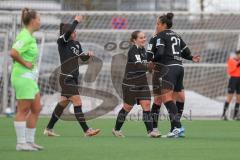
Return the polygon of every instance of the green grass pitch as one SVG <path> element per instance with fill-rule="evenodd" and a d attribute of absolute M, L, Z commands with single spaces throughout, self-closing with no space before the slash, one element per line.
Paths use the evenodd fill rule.
<path fill-rule="evenodd" d="M 100 128 L 102 131 L 100 135 L 96 137 L 88 138 L 84 137 L 77 122 L 73 122 L 59 121 L 55 128 L 56 131 L 61 134 L 61 137 L 46 137 L 41 134 L 48 121 L 48 118 L 41 118 L 38 124 L 36 141 L 45 147 L 44 151 L 36 152 L 19 152 L 15 151 L 15 143 L 16 141 L 12 118 L 0 118 L 0 159 L 3 160 L 81 160 L 151 160 L 155 159 L 166 160 L 237 160 L 240 156 L 239 152 L 240 148 L 240 122 L 232 121 L 227 122 L 225 121 L 182 121 L 186 129 L 186 138 L 176 139 L 170 139 L 164 138 L 154 139 L 146 137 L 145 129 L 143 123 L 140 121 L 127 121 L 124 126 L 123 130 L 126 136 L 125 138 L 116 138 L 112 136 L 111 132 L 115 119 L 97 119 L 89 121 L 90 126 L 96 128 Z M 167 133 L 169 125 L 167 121 L 161 121 L 160 123 L 162 132 Z"/>

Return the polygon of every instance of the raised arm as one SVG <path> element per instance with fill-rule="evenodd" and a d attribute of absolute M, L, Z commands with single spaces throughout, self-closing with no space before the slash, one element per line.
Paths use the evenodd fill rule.
<path fill-rule="evenodd" d="M 78 23 L 81 22 L 82 18 L 82 16 L 75 16 L 75 18 L 72 24 L 65 33 L 61 33 L 60 39 L 61 38 L 65 41 L 63 42 L 68 42 L 68 41 L 71 36 L 71 35 L 74 31 Z M 61 29 L 62 31 L 62 27 L 65 25 L 62 23 L 61 23 L 60 27 L 61 25 Z"/>

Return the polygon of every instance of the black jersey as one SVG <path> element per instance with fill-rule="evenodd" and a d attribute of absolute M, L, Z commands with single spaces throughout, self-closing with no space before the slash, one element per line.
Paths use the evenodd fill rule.
<path fill-rule="evenodd" d="M 78 60 L 77 56 L 78 57 L 83 54 L 83 51 L 81 45 L 78 41 L 71 40 L 70 37 L 73 32 L 75 29 L 78 23 L 76 20 L 72 23 L 72 24 L 71 28 L 64 34 L 59 37 L 57 41 L 59 54 L 61 63 L 61 70 L 63 74 L 71 75 L 75 78 L 77 78 L 79 74 L 79 70 L 78 69 L 79 67 Z"/>
<path fill-rule="evenodd" d="M 159 33 L 155 36 L 150 39 L 147 50 L 148 61 L 152 61 L 167 65 L 172 64 L 182 64 L 182 58 L 189 60 L 192 60 L 191 52 L 185 43 L 180 36 L 173 31 L 168 29 Z"/>
<path fill-rule="evenodd" d="M 137 103 L 138 105 L 140 101 L 141 100 L 151 100 L 151 93 L 149 88 L 146 74 L 147 70 L 146 64 L 147 62 L 147 58 L 145 48 L 141 48 L 135 45 L 134 45 L 129 49 L 128 56 L 128 61 L 126 65 L 125 72 L 125 74 L 122 85 L 123 97 L 123 102 L 127 104 L 132 106 Z"/>
<path fill-rule="evenodd" d="M 125 71 L 125 75 L 124 78 L 123 83 L 128 84 L 136 85 L 137 82 L 133 79 L 140 77 L 142 77 L 141 80 L 145 81 L 147 69 L 146 65 L 147 61 L 146 51 L 144 47 L 142 48 L 139 47 L 135 45 L 132 45 L 128 52 L 128 61 L 126 65 Z"/>

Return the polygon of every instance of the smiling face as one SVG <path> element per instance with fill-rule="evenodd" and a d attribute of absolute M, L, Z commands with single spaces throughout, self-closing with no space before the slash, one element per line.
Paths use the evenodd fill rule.
<path fill-rule="evenodd" d="M 136 46 L 144 47 L 146 42 L 146 37 L 144 33 L 143 32 L 139 32 L 136 39 L 134 40 L 134 44 L 138 45 Z"/>

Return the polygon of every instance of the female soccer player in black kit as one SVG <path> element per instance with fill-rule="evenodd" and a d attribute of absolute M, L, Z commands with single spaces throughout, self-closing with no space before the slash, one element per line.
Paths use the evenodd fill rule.
<path fill-rule="evenodd" d="M 84 115 L 82 111 L 82 104 L 78 89 L 77 87 L 78 83 L 78 77 L 79 73 L 78 69 L 79 67 L 78 60 L 80 57 L 83 61 L 89 59 L 93 55 L 92 52 L 84 53 L 79 42 L 75 40 L 77 35 L 75 29 L 78 23 L 82 20 L 82 16 L 76 16 L 72 24 L 66 24 L 60 23 L 60 36 L 57 41 L 61 64 L 61 71 L 59 80 L 62 89 L 61 94 L 61 101 L 57 105 L 48 124 L 46 129 L 44 131 L 44 135 L 53 136 L 59 136 L 58 134 L 54 133 L 53 128 L 56 123 L 63 112 L 64 108 L 68 105 L 69 102 L 73 103 L 75 116 L 77 120 L 82 128 L 86 136 L 93 136 L 99 133 L 101 131 L 98 129 L 94 130 L 94 129 L 88 127 L 85 120 Z"/>
<path fill-rule="evenodd" d="M 128 61 L 125 70 L 125 74 L 122 85 L 123 95 L 123 99 L 124 103 L 123 107 L 118 114 L 116 122 L 115 127 L 112 131 L 113 135 L 117 137 L 124 137 L 123 133 L 120 130 L 125 120 L 127 115 L 131 110 L 135 104 L 141 104 L 143 111 L 143 120 L 145 124 L 147 131 L 149 137 L 160 137 L 160 134 L 153 132 L 152 122 L 152 118 L 150 113 L 150 109 L 151 95 L 147 80 L 146 73 L 148 69 L 147 65 L 147 61 L 146 52 L 144 47 L 146 39 L 144 33 L 140 31 L 134 31 L 131 36 L 131 41 L 133 44 L 129 50 L 128 55 Z"/>
<path fill-rule="evenodd" d="M 171 122 L 171 126 L 170 133 L 166 136 L 171 137 L 177 137 L 181 136 L 184 132 L 184 128 L 182 128 L 180 121 L 181 115 L 182 115 L 185 97 L 183 84 L 184 70 L 182 63 L 182 58 L 196 62 L 200 61 L 200 56 L 192 56 L 190 51 L 180 36 L 170 29 L 172 26 L 172 21 L 174 14 L 172 13 L 168 13 L 158 17 L 156 25 L 156 30 L 157 34 L 153 37 L 151 39 L 149 43 L 147 53 L 148 57 L 148 61 L 159 63 L 167 66 L 169 69 L 168 73 L 161 78 L 164 80 L 170 82 L 173 86 L 173 90 L 170 90 L 165 94 L 161 96 L 155 96 L 154 101 L 151 112 L 153 116 L 153 123 L 154 131 L 158 133 L 157 127 L 159 112 L 162 101 L 166 107 L 168 111 Z M 161 77 L 155 77 L 152 79 L 160 79 Z"/>

